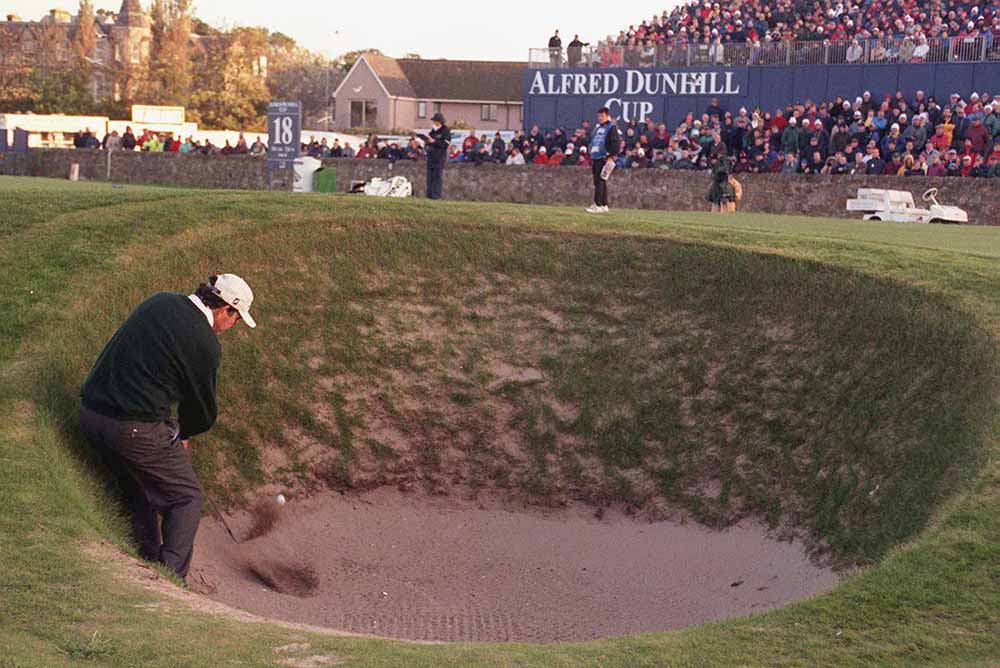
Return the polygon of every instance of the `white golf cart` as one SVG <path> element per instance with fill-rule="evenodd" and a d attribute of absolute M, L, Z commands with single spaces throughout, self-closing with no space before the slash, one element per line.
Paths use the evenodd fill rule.
<path fill-rule="evenodd" d="M 906 191 L 858 188 L 858 198 L 847 200 L 847 210 L 864 212 L 863 220 L 926 223 L 968 223 L 968 214 L 963 210 L 954 206 L 940 205 L 936 199 L 938 188 L 930 188 L 922 194 L 922 201 L 931 203 L 929 208 L 916 208 L 912 194 Z"/>

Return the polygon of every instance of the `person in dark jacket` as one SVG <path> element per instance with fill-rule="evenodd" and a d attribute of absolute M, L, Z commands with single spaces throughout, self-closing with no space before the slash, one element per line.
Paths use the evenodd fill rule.
<path fill-rule="evenodd" d="M 562 42 L 557 29 L 549 40 L 548 44 L 551 67 L 556 68 L 560 67 L 562 63 Z"/>
<path fill-rule="evenodd" d="M 494 138 L 491 150 L 492 161 L 503 165 L 506 161 L 507 150 L 506 149 L 506 144 L 501 136 L 500 132 L 496 132 Z"/>
<path fill-rule="evenodd" d="M 74 146 L 78 149 L 83 149 L 100 148 L 100 142 L 92 133 L 90 128 L 86 128 L 84 132 L 78 133 L 74 139 Z"/>
<path fill-rule="evenodd" d="M 137 141 L 130 126 L 127 126 L 121 140 L 121 149 L 128 151 L 132 151 L 136 148 Z"/>
<path fill-rule="evenodd" d="M 730 179 L 733 169 L 733 161 L 728 155 L 722 155 L 712 160 L 710 188 L 705 199 L 709 201 L 713 212 L 726 212 L 730 211 L 729 204 L 736 202 L 736 194 Z"/>
<path fill-rule="evenodd" d="M 141 557 L 164 564 L 183 579 L 188 574 L 205 494 L 193 469 L 188 440 L 210 429 L 217 419 L 216 376 L 222 352 L 217 336 L 242 320 L 250 327 L 256 327 L 249 311 L 254 295 L 245 281 L 232 274 L 213 276 L 190 296 L 166 292 L 155 294 L 139 305 L 104 347 L 81 390 L 80 429 L 119 480 L 130 515 Z M 171 417 L 176 405 L 177 419 Z"/>
<path fill-rule="evenodd" d="M 419 135 L 425 142 L 427 157 L 427 176 L 426 195 L 428 199 L 438 199 L 442 198 L 443 182 L 443 170 L 448 158 L 448 150 L 451 143 L 451 135 L 450 130 L 445 124 L 444 116 L 440 112 L 434 114 L 432 118 L 432 129 L 429 135 Z"/>
<path fill-rule="evenodd" d="M 574 35 L 574 39 L 569 44 L 567 48 L 567 58 L 569 67 L 576 67 L 580 66 L 582 59 L 583 47 L 588 46 L 589 43 L 585 43 L 581 42 L 578 35 Z"/>
<path fill-rule="evenodd" d="M 602 107 L 597 114 L 598 125 L 592 131 L 589 150 L 592 162 L 592 170 L 594 186 L 594 203 L 585 210 L 590 213 L 605 213 L 609 211 L 608 205 L 607 182 L 620 150 L 621 140 L 617 127 L 610 119 L 610 113 L 608 107 Z"/>

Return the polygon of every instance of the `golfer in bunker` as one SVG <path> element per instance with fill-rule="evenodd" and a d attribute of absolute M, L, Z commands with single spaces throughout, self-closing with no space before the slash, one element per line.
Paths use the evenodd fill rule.
<path fill-rule="evenodd" d="M 251 328 L 256 326 L 249 312 L 254 295 L 246 282 L 234 274 L 213 275 L 190 296 L 177 293 L 157 293 L 138 306 L 105 346 L 82 387 L 81 429 L 97 451 L 101 454 L 121 483 L 141 557 L 169 566 L 180 578 L 186 578 L 192 558 L 193 546 L 202 511 L 203 492 L 192 465 L 187 440 L 210 429 L 217 418 L 216 376 L 222 354 L 218 336 L 242 320 Z M 172 417 L 176 405 L 177 419 Z"/>

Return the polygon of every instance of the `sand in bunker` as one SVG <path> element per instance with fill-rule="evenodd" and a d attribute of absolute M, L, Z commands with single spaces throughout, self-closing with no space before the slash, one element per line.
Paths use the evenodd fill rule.
<path fill-rule="evenodd" d="M 190 581 L 214 599 L 264 616 L 354 632 L 418 640 L 548 641 L 575 640 L 679 628 L 711 620 L 757 612 L 830 589 L 838 583 L 838 575 L 811 562 L 800 545 L 769 538 L 765 529 L 748 521 L 720 533 L 695 524 L 636 521 L 609 510 L 600 520 L 585 506 L 550 512 L 380 490 L 355 497 L 329 493 L 285 505 L 278 525 L 269 534 L 240 545 L 233 544 L 217 521 L 207 518 L 199 533 Z M 237 515 L 229 522 L 238 535 L 251 525 L 250 517 Z M 292 593 L 276 593 L 274 585 Z"/>

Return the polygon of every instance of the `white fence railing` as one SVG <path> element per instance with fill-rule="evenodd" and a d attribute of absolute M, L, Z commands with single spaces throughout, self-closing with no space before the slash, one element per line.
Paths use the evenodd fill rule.
<path fill-rule="evenodd" d="M 790 41 L 755 43 L 718 42 L 712 43 L 671 43 L 654 45 L 617 46 L 605 45 L 559 48 L 534 48 L 529 50 L 529 63 L 532 68 L 587 68 L 693 66 L 756 66 L 814 64 L 834 65 L 841 64 L 985 62 L 1000 62 L 1000 37 L 986 36 L 936 39 L 879 39 L 797 42 Z"/>

